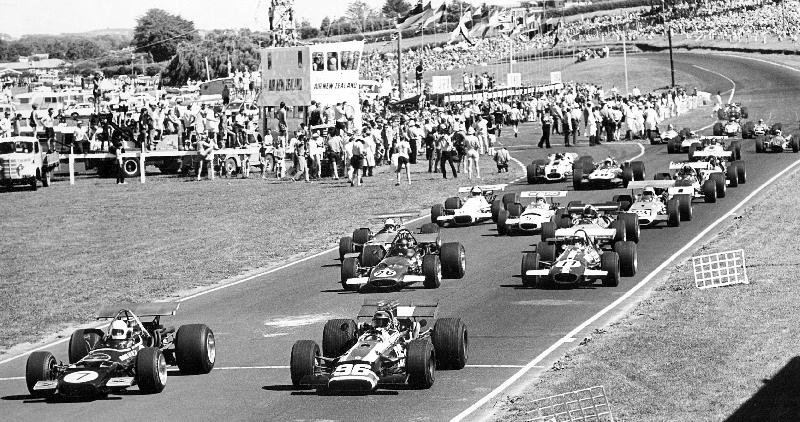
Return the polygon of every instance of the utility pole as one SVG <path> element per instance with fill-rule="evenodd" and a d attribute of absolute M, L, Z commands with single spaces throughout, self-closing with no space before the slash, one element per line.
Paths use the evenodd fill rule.
<path fill-rule="evenodd" d="M 665 32 L 666 37 L 667 35 L 668 41 L 670 62 L 671 79 L 671 83 L 670 87 L 673 88 L 675 87 L 675 81 L 674 66 L 673 55 L 672 36 L 671 25 L 669 25 L 667 21 L 667 17 L 666 2 L 662 0 L 662 18 L 664 22 Z"/>
<path fill-rule="evenodd" d="M 398 70 L 397 74 L 398 76 L 398 80 L 399 92 L 400 100 L 402 100 L 404 96 L 403 80 L 402 75 L 402 51 L 401 49 L 402 31 L 398 29 L 397 44 L 397 64 Z"/>

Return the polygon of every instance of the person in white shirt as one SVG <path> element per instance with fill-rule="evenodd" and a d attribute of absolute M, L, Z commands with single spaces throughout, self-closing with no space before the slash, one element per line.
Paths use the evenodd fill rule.
<path fill-rule="evenodd" d="M 472 180 L 473 168 L 477 179 L 480 179 L 479 158 L 478 150 L 480 149 L 480 143 L 475 135 L 475 131 L 470 127 L 465 138 L 465 143 L 467 164 L 466 166 L 469 179 Z"/>
<path fill-rule="evenodd" d="M 484 154 L 488 151 L 490 146 L 488 136 L 488 124 L 486 119 L 482 116 L 478 116 L 475 124 L 477 137 L 480 143 L 480 154 Z"/>
<path fill-rule="evenodd" d="M 519 137 L 518 136 L 518 126 L 521 119 L 521 111 L 517 107 L 515 103 L 511 108 L 509 112 L 510 119 L 515 138 Z"/>
<path fill-rule="evenodd" d="M 410 169 L 409 164 L 409 155 L 411 152 L 411 147 L 408 141 L 404 138 L 399 141 L 396 147 L 396 151 L 394 155 L 397 157 L 397 163 L 395 171 L 396 173 L 396 186 L 400 186 L 400 172 L 402 168 L 405 168 L 408 184 L 411 185 Z"/>
<path fill-rule="evenodd" d="M 316 175 L 317 179 L 321 179 L 321 166 L 323 153 L 324 149 L 320 143 L 321 140 L 318 132 L 314 131 L 311 136 L 311 138 L 308 143 L 309 146 L 308 151 L 310 157 L 316 170 Z"/>
<path fill-rule="evenodd" d="M 6 112 L 3 118 L 0 118 L 0 137 L 11 137 L 12 126 L 9 112 Z"/>

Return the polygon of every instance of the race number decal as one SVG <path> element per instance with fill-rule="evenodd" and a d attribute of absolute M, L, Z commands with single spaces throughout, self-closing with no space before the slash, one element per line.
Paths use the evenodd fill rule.
<path fill-rule="evenodd" d="M 337 367 L 332 376 L 345 376 L 349 375 L 360 376 L 367 376 L 371 374 L 371 366 L 368 364 L 342 364 Z"/>
<path fill-rule="evenodd" d="M 389 268 L 384 268 L 375 272 L 374 275 L 376 277 L 390 277 L 396 275 L 396 271 L 393 270 Z"/>
<path fill-rule="evenodd" d="M 78 371 L 66 375 L 63 379 L 67 382 L 74 383 L 82 383 L 91 381 L 97 378 L 98 374 L 93 371 Z"/>
<path fill-rule="evenodd" d="M 576 268 L 581 266 L 581 263 L 577 261 L 570 260 L 568 261 L 562 261 L 555 263 L 554 267 L 559 268 L 565 268 L 567 269 L 572 268 Z"/>

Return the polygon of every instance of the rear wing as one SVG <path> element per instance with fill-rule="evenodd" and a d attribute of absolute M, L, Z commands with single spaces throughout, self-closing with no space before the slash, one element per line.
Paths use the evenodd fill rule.
<path fill-rule="evenodd" d="M 421 233 L 419 234 L 414 234 L 414 239 L 419 243 L 431 244 L 432 243 L 438 243 L 439 239 L 439 233 Z"/>
<path fill-rule="evenodd" d="M 458 189 L 458 193 L 469 193 L 472 189 L 476 187 L 484 191 L 500 191 L 505 190 L 508 184 L 497 184 L 495 185 L 482 185 L 466 187 L 461 187 Z"/>
<path fill-rule="evenodd" d="M 568 228 L 556 229 L 554 238 L 547 239 L 547 241 L 560 241 L 569 240 L 581 236 L 576 236 L 576 232 L 585 232 L 590 238 L 603 240 L 614 239 L 616 235 L 616 229 L 586 228 L 576 228 Z"/>
<path fill-rule="evenodd" d="M 104 305 L 97 311 L 97 319 L 107 319 L 116 317 L 120 310 L 127 310 L 139 317 L 174 316 L 180 305 L 178 302 L 163 302 L 141 303 L 124 302 Z"/>
<path fill-rule="evenodd" d="M 438 302 L 416 304 L 412 302 L 402 304 L 397 301 L 374 301 L 367 299 L 362 305 L 357 316 L 357 320 L 371 320 L 376 312 L 380 310 L 390 311 L 399 319 L 410 319 L 415 321 L 426 319 L 437 319 Z"/>
<path fill-rule="evenodd" d="M 607 202 L 603 203 L 590 204 L 582 203 L 573 203 L 565 210 L 571 214 L 578 213 L 582 212 L 587 205 L 591 205 L 593 207 L 599 212 L 606 213 L 615 213 L 621 211 L 621 207 L 619 203 L 615 202 Z"/>
<path fill-rule="evenodd" d="M 667 189 L 672 187 L 676 184 L 674 180 L 653 180 L 651 181 L 632 181 L 628 183 L 627 189 L 633 190 L 649 188 L 660 189 Z"/>
<path fill-rule="evenodd" d="M 693 157 L 696 158 L 714 157 L 723 158 L 728 158 L 732 157 L 732 151 L 725 150 L 721 151 L 710 152 L 702 151 L 698 151 L 693 153 Z"/>
<path fill-rule="evenodd" d="M 701 170 L 709 169 L 709 163 L 703 161 L 695 162 L 670 162 L 669 167 L 670 170 L 679 170 L 688 165 L 692 168 L 696 170 L 700 169 Z"/>
<path fill-rule="evenodd" d="M 701 140 L 727 140 L 730 138 L 727 136 L 723 136 L 725 135 L 719 136 L 721 135 L 709 136 L 704 136 L 706 135 L 702 136 L 696 139 L 703 141 Z"/>
<path fill-rule="evenodd" d="M 568 196 L 566 191 L 524 191 L 520 193 L 520 198 L 547 198 L 564 197 Z"/>

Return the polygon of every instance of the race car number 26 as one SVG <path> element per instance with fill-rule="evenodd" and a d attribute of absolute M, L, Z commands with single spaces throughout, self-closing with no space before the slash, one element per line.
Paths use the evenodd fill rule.
<path fill-rule="evenodd" d="M 371 372 L 371 366 L 368 364 L 342 364 L 337 367 L 333 374 L 335 376 L 345 376 L 349 375 L 362 376 L 368 376 Z"/>
<path fill-rule="evenodd" d="M 376 277 L 390 277 L 395 275 L 396 271 L 393 270 L 388 268 L 384 268 L 375 272 L 374 275 Z"/>

